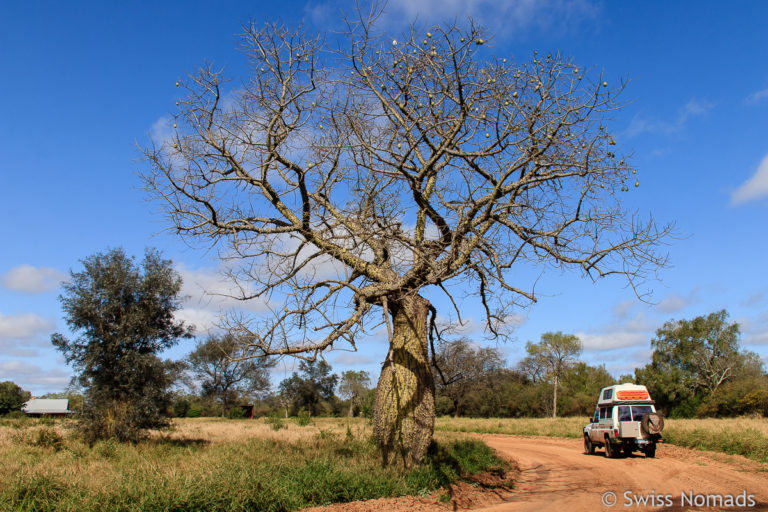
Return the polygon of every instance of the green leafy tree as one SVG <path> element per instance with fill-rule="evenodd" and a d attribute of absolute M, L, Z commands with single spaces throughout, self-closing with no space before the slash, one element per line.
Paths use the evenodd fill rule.
<path fill-rule="evenodd" d="M 356 371 L 350 370 L 342 373 L 338 388 L 341 397 L 349 401 L 349 405 L 348 416 L 354 416 L 355 410 L 361 411 L 365 398 L 368 393 L 370 386 L 370 377 L 367 371 Z"/>
<path fill-rule="evenodd" d="M 621 198 L 638 184 L 628 160 L 620 155 L 605 122 L 621 105 L 615 101 L 621 90 L 557 54 L 532 56 L 528 62 L 495 56 L 485 43 L 489 36 L 473 24 L 418 28 L 393 39 L 376 24 L 381 10 L 353 14 L 347 33 L 328 38 L 274 24 L 245 26 L 242 45 L 249 60 L 250 75 L 233 88 L 218 67 L 207 66 L 178 83 L 181 90 L 173 137 L 146 147 L 146 187 L 162 202 L 176 231 L 189 240 L 225 245 L 229 259 L 242 258 L 242 267 L 232 273 L 246 298 L 280 297 L 286 303 L 268 316 L 230 319 L 232 326 L 254 355 L 304 355 L 310 359 L 333 347 L 356 347 L 359 332 L 373 324 L 386 323 L 389 347 L 377 384 L 374 429 L 386 463 L 418 464 L 427 452 L 434 431 L 435 387 L 428 341 L 436 313 L 430 294 L 471 297 L 484 307 L 486 332 L 499 337 L 515 308 L 535 302 L 534 283 L 525 277 L 543 268 L 571 269 L 594 278 L 620 274 L 634 287 L 666 261 L 657 249 L 670 230 L 626 212 Z"/>
<path fill-rule="evenodd" d="M 635 371 L 637 381 L 647 386 L 663 411 L 674 416 L 692 416 L 696 414 L 718 414 L 735 409 L 732 404 L 718 404 L 720 390 L 729 383 L 740 379 L 759 378 L 763 373 L 762 363 L 755 354 L 741 350 L 739 345 L 740 329 L 736 322 L 728 322 L 728 311 L 722 310 L 688 320 L 674 320 L 666 322 L 651 341 L 653 352 L 651 363 Z M 731 385 L 729 395 L 733 396 L 733 390 L 744 386 Z"/>
<path fill-rule="evenodd" d="M 334 393 L 338 380 L 338 376 L 331 373 L 331 367 L 324 361 L 300 361 L 300 373 L 294 372 L 291 377 L 282 381 L 279 387 L 280 394 L 287 399 L 293 415 L 297 414 L 299 410 L 303 408 L 314 416 L 319 416 L 335 397 Z"/>
<path fill-rule="evenodd" d="M 268 391 L 270 386 L 268 369 L 274 366 L 272 362 L 263 358 L 242 358 L 239 352 L 242 346 L 232 335 L 226 334 L 220 337 L 212 336 L 198 343 L 195 349 L 186 358 L 187 366 L 194 376 L 201 384 L 203 395 L 216 398 L 222 406 L 222 417 L 227 414 L 233 402 L 242 396 L 250 396 Z"/>
<path fill-rule="evenodd" d="M 576 359 L 582 353 L 582 343 L 577 336 L 564 334 L 559 331 L 555 333 L 549 332 L 543 334 L 539 343 L 526 342 L 526 350 L 528 355 L 522 366 L 541 368 L 552 381 L 553 387 L 552 416 L 557 417 L 558 390 L 563 373 Z"/>
<path fill-rule="evenodd" d="M 148 249 L 140 266 L 121 249 L 113 249 L 81 260 L 83 270 L 71 273 L 71 281 L 64 285 L 60 299 L 67 324 L 76 337 L 70 339 L 59 333 L 53 334 L 51 341 L 77 373 L 77 380 L 84 391 L 85 404 L 81 420 L 82 431 L 90 441 L 113 437 L 119 440 L 137 440 L 143 429 L 160 427 L 167 424 L 166 411 L 171 401 L 168 389 L 174 379 L 169 365 L 157 356 L 159 352 L 175 344 L 180 338 L 191 337 L 192 329 L 174 319 L 173 313 L 180 308 L 178 295 L 182 280 L 172 267 L 171 261 L 162 259 L 158 251 Z"/>
<path fill-rule="evenodd" d="M 7 381 L 0 383 L 0 415 L 15 411 L 19 411 L 24 403 L 28 401 L 31 395 L 30 392 L 24 390 L 13 382 L 11 381 Z"/>
<path fill-rule="evenodd" d="M 562 378 L 562 386 L 563 392 L 561 396 L 560 409 L 565 416 L 574 415 L 591 416 L 594 411 L 596 400 L 602 388 L 615 384 L 615 380 L 603 365 L 597 367 L 591 366 L 580 360 L 568 367 L 565 371 Z"/>

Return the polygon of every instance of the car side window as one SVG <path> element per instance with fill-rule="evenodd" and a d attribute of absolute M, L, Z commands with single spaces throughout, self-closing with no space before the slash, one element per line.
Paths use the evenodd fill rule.
<path fill-rule="evenodd" d="M 618 409 L 618 420 L 622 422 L 629 421 L 631 421 L 631 414 L 630 407 L 626 406 L 619 406 Z"/>
<path fill-rule="evenodd" d="M 609 400 L 612 398 L 613 390 L 614 389 L 607 389 L 603 391 L 603 400 Z"/>
<path fill-rule="evenodd" d="M 594 413 L 593 419 L 592 423 L 597 423 L 599 420 L 599 410 L 597 407 Z"/>
<path fill-rule="evenodd" d="M 600 409 L 600 418 L 601 420 L 606 418 L 607 409 L 608 408 L 602 407 Z"/>

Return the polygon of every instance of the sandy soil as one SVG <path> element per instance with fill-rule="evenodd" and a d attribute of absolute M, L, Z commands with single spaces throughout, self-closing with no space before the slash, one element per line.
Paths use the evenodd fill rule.
<path fill-rule="evenodd" d="M 494 490 L 482 492 L 473 486 L 465 485 L 452 490 L 452 503 L 440 503 L 434 498 L 401 498 L 344 504 L 315 510 L 350 512 L 414 511 L 427 512 L 466 509 L 491 512 L 552 510 L 569 512 L 607 510 L 768 510 L 768 466 L 739 457 L 696 451 L 668 445 L 660 445 L 655 459 L 648 459 L 641 454 L 615 459 L 604 458 L 602 450 L 591 456 L 583 453 L 581 439 L 571 439 L 496 435 L 479 436 L 490 446 L 517 465 L 518 471 L 513 489 L 507 493 Z M 609 491 L 615 493 L 615 504 L 609 508 L 603 501 L 603 494 Z M 750 494 L 753 506 L 741 507 L 741 501 Z M 692 500 L 683 502 L 683 493 Z M 605 498 L 610 503 L 612 495 Z M 728 494 L 734 501 L 728 502 Z"/>

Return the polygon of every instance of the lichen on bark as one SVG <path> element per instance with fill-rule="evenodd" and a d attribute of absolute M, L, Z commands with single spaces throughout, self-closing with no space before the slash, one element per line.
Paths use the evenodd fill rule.
<path fill-rule="evenodd" d="M 392 333 L 388 355 L 382 369 L 377 388 L 374 415 L 374 430 L 382 452 L 383 464 L 388 465 L 401 461 L 405 467 L 410 467 L 421 463 L 431 442 L 434 430 L 435 404 L 435 391 L 433 375 L 429 362 L 428 343 L 428 323 L 429 301 L 417 295 L 413 295 L 391 303 L 390 310 L 392 321 Z"/>

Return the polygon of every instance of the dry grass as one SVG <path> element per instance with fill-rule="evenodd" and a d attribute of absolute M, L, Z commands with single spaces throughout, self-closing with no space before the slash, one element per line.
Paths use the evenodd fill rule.
<path fill-rule="evenodd" d="M 463 418 L 441 417 L 436 420 L 436 430 L 443 431 L 471 432 L 516 435 L 533 435 L 555 437 L 581 437 L 583 428 L 588 419 L 580 417 L 558 418 Z"/>
<path fill-rule="evenodd" d="M 666 429 L 673 429 L 680 432 L 686 432 L 696 430 L 704 430 L 713 432 L 755 430 L 768 437 L 768 418 L 750 417 L 743 417 L 739 418 L 718 418 L 696 419 L 665 419 Z"/>
<path fill-rule="evenodd" d="M 170 431 L 152 432 L 153 437 L 174 440 L 194 440 L 212 443 L 233 442 L 255 439 L 290 442 L 296 442 L 309 439 L 321 434 L 338 435 L 345 434 L 348 425 L 355 436 L 368 436 L 373 432 L 366 420 L 358 418 L 341 419 L 335 418 L 313 418 L 309 426 L 303 427 L 298 425 L 294 419 L 283 419 L 281 430 L 276 430 L 264 419 L 235 421 L 226 419 L 214 418 L 185 418 L 174 420 Z"/>
<path fill-rule="evenodd" d="M 438 436 L 439 446 L 422 467 L 407 471 L 383 467 L 367 421 L 358 419 L 313 419 L 311 425 L 302 427 L 292 420 L 283 420 L 279 429 L 274 430 L 274 420 L 231 420 L 206 418 L 176 420 L 171 431 L 153 432 L 150 439 L 136 444 L 102 441 L 91 447 L 75 436 L 69 421 L 57 421 L 54 425 L 25 421 L 0 423 L 0 511 L 100 511 L 107 510 L 145 511 L 192 510 L 220 511 L 239 510 L 285 511 L 328 503 L 426 493 L 454 481 L 465 473 L 474 473 L 502 464 L 486 446 L 461 434 L 443 432 Z"/>

